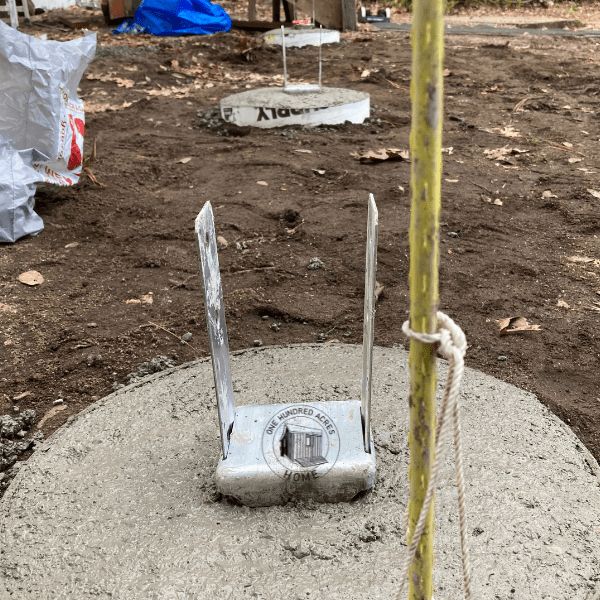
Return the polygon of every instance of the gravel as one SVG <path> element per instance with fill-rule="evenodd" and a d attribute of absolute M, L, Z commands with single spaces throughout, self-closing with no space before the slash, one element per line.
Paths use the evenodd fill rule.
<path fill-rule="evenodd" d="M 174 367 L 176 364 L 174 360 L 164 355 L 160 355 L 146 362 L 141 363 L 134 372 L 130 373 L 126 376 L 127 384 L 137 383 L 145 377 Z"/>

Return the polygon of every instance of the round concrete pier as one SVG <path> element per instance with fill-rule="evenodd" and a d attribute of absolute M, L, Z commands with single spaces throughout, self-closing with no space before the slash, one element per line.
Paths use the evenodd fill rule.
<path fill-rule="evenodd" d="M 220 101 L 221 116 L 224 120 L 240 126 L 249 126 L 263 128 L 269 128 L 293 125 L 315 126 L 328 124 L 361 123 L 370 116 L 370 98 L 368 93 L 347 89 L 322 87 L 320 91 L 308 93 L 290 93 L 281 88 L 262 88 L 243 92 L 226 97 Z"/>
<path fill-rule="evenodd" d="M 313 28 L 284 28 L 285 44 L 287 48 L 311 46 L 316 46 L 340 42 L 340 32 L 336 30 Z M 272 45 L 282 45 L 281 29 L 275 29 L 269 31 L 264 34 L 264 39 L 267 44 Z"/>
<path fill-rule="evenodd" d="M 403 517 L 406 493 L 407 381 L 404 350 L 376 348 L 374 363 L 373 429 L 379 469 L 374 492 L 347 504 L 303 504 L 251 509 L 217 499 L 212 477 L 219 457 L 219 435 L 210 362 L 202 361 L 156 375 L 103 399 L 62 428 L 22 467 L 0 504 L 0 599 L 188 600 L 245 598 L 299 600 L 388 600 L 395 597 L 403 548 Z M 596 463 L 566 426 L 546 411 L 532 395 L 476 371 L 467 371 L 463 397 L 469 524 L 475 598 L 479 600 L 596 600 L 599 591 L 600 521 L 600 489 Z M 360 387 L 361 348 L 354 346 L 321 345 L 248 350 L 233 357 L 234 389 L 240 403 L 302 402 L 358 398 Z M 452 464 L 446 460 L 437 503 L 437 600 L 461 598 L 455 491 L 451 484 Z"/>

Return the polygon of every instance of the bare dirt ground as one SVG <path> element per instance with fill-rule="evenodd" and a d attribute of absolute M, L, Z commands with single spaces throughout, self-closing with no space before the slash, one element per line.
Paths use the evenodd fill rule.
<path fill-rule="evenodd" d="M 113 36 L 97 15 L 91 25 L 99 31 L 99 53 L 80 86 L 87 105 L 87 155 L 95 139 L 98 153 L 90 168 L 102 187 L 87 179 L 75 188 L 39 187 L 36 208 L 47 224 L 43 234 L 0 249 L 0 306 L 1 390 L 0 414 L 35 409 L 42 433 L 49 434 L 73 415 L 125 382 L 139 364 L 164 354 L 178 364 L 208 354 L 193 227 L 194 217 L 207 199 L 213 203 L 218 231 L 229 244 L 220 254 L 232 349 L 248 346 L 338 340 L 354 344 L 361 342 L 366 204 L 370 191 L 378 198 L 381 225 L 378 279 L 385 287 L 378 306 L 376 344 L 405 344 L 400 327 L 407 315 L 409 162 L 360 163 L 351 153 L 388 147 L 408 148 L 410 48 L 407 34 L 361 32 L 345 36 L 341 45 L 324 49 L 325 83 L 368 91 L 372 99 L 372 119 L 364 125 L 312 129 L 242 130 L 221 124 L 215 111 L 220 98 L 237 90 L 281 83 L 279 52 L 261 46 L 258 37 L 237 32 L 210 37 L 164 38 Z M 586 445 L 600 459 L 600 337 L 600 199 L 598 102 L 600 87 L 594 75 L 600 66 L 597 41 L 540 37 L 502 39 L 459 37 L 447 39 L 444 187 L 441 238 L 441 306 L 464 327 L 469 341 L 468 365 L 532 391 L 573 428 Z M 52 12 L 27 31 L 65 39 L 79 34 L 67 24 L 82 17 Z M 290 74 L 299 77 L 317 73 L 315 49 L 290 51 Z M 496 319 L 523 316 L 541 330 L 500 336 Z M 20 272 L 39 270 L 46 279 L 40 287 L 26 287 L 16 280 Z M 321 258 L 323 269 L 306 269 L 313 256 Z"/>

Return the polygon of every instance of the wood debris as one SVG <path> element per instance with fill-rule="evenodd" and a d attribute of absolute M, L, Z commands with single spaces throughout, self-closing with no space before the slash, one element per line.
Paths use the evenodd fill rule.
<path fill-rule="evenodd" d="M 374 150 L 368 150 L 364 152 L 354 152 L 350 155 L 364 164 L 370 164 L 388 161 L 409 161 L 410 157 L 409 150 L 400 148 L 382 148 Z"/>
<path fill-rule="evenodd" d="M 496 320 L 499 329 L 500 335 L 516 334 L 533 331 L 538 331 L 542 328 L 536 324 L 530 324 L 526 318 L 518 316 L 520 317 L 512 317 Z"/>

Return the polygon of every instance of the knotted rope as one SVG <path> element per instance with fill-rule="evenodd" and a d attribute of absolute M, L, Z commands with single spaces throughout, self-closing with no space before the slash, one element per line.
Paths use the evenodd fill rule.
<path fill-rule="evenodd" d="M 418 546 L 424 532 L 427 516 L 431 507 L 439 475 L 440 461 L 446 443 L 450 435 L 448 420 L 452 420 L 452 428 L 455 463 L 455 473 L 457 489 L 464 595 L 465 600 L 471 600 L 471 571 L 467 535 L 461 429 L 460 420 L 460 387 L 464 371 L 464 357 L 467 346 L 465 335 L 461 328 L 446 314 L 437 312 L 438 331 L 432 334 L 415 332 L 410 329 L 409 320 L 404 323 L 402 329 L 406 336 L 426 344 L 439 344 L 438 353 L 448 361 L 448 372 L 438 416 L 436 431 L 435 453 L 424 501 L 402 566 L 401 587 L 397 600 L 403 600 L 410 567 L 415 557 Z"/>

